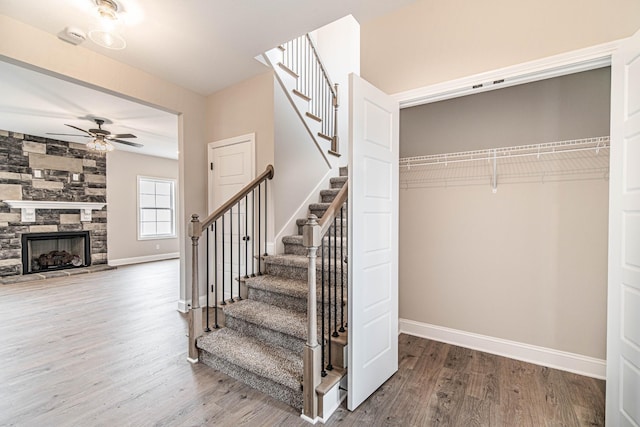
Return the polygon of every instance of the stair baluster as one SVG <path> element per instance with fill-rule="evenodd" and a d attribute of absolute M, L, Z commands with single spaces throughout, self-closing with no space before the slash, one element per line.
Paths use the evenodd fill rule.
<path fill-rule="evenodd" d="M 230 241 L 229 248 L 229 257 L 230 261 L 229 264 L 230 268 L 229 275 L 229 279 L 230 297 L 229 302 L 233 303 L 235 301 L 233 297 L 233 237 L 233 205 L 229 209 L 229 243 Z M 223 245 L 224 243 L 224 236 L 223 238 Z M 224 272 L 224 266 L 223 269 Z"/>
<path fill-rule="evenodd" d="M 267 232 L 266 225 L 268 222 L 268 211 L 266 208 L 268 201 L 268 188 L 265 182 L 264 194 L 265 192 L 265 201 L 264 220 L 265 224 L 264 237 L 264 247 L 265 251 L 264 252 L 264 256 L 268 256 L 267 249 Z"/>
<path fill-rule="evenodd" d="M 339 156 L 338 121 L 338 85 L 332 83 L 310 35 L 306 34 L 283 44 L 281 47 L 284 51 L 281 64 L 287 69 L 294 73 L 297 78 L 294 92 L 309 100 L 309 106 L 308 113 L 321 120 L 319 136 L 332 142 L 328 153 Z M 279 65 L 274 63 L 274 68 Z"/>
<path fill-rule="evenodd" d="M 341 244 L 340 253 L 341 267 L 345 267 L 344 248 L 344 204 L 340 209 L 340 224 Z M 344 308 L 345 304 L 344 297 L 344 276 L 345 272 L 343 270 L 341 273 L 341 301 L 340 305 L 341 313 L 341 319 L 340 323 L 341 325 L 339 331 L 341 333 L 345 332 L 344 323 Z"/>
<path fill-rule="evenodd" d="M 251 277 L 256 277 L 255 270 L 256 272 L 255 261 L 255 242 L 257 241 L 255 237 L 256 236 L 255 231 L 255 214 L 252 219 L 251 224 L 252 230 L 251 235 L 253 238 L 251 246 L 251 254 L 252 272 Z M 255 212 L 255 189 L 251 191 L 252 196 L 251 198 L 252 202 L 252 212 Z"/>
<path fill-rule="evenodd" d="M 205 321 L 206 326 L 204 330 L 207 332 L 211 331 L 210 327 L 209 308 L 210 305 L 209 300 L 210 276 L 210 263 L 209 250 L 210 242 L 209 244 L 210 231 L 210 227 L 207 227 L 206 238 L 206 285 L 207 283 L 206 292 L 206 302 L 205 309 L 206 323 Z"/>
<path fill-rule="evenodd" d="M 249 214 L 248 216 L 249 209 L 248 198 L 248 194 L 245 197 L 245 232 L 243 237 L 245 249 L 245 272 L 244 279 L 249 278 L 248 271 L 249 260 L 248 255 L 248 247 L 250 239 L 248 233 L 248 220 Z"/>
<path fill-rule="evenodd" d="M 214 254 L 213 258 L 214 272 L 214 328 L 217 329 L 219 328 L 218 317 L 218 274 L 217 253 L 218 255 L 217 226 L 218 222 L 217 220 L 212 224 L 214 236 Z"/>
<path fill-rule="evenodd" d="M 330 337 L 331 333 L 331 300 L 332 274 L 331 276 L 332 268 L 332 248 L 331 233 L 329 229 L 328 236 L 328 268 L 327 275 L 328 279 L 327 283 L 328 297 L 327 306 L 322 306 L 323 313 L 326 309 L 328 314 L 326 348 L 327 346 L 327 363 L 326 370 L 329 371 L 333 370 L 331 354 L 332 346 L 332 341 Z M 333 266 L 335 272 L 335 263 Z M 323 239 L 324 242 L 324 236 Z"/>
<path fill-rule="evenodd" d="M 327 375 L 326 369 L 325 358 L 325 344 L 326 340 L 325 327 L 325 263 L 325 244 L 323 239 L 320 247 L 321 249 L 321 338 L 320 336 L 322 350 L 321 355 L 321 359 L 322 367 L 321 376 L 324 377 Z M 309 265 L 309 269 L 313 268 Z M 315 287 L 314 290 L 315 293 Z"/>
<path fill-rule="evenodd" d="M 260 247 L 261 241 L 261 187 L 259 184 L 257 188 L 258 192 L 258 214 L 257 218 L 258 222 L 258 231 L 256 240 L 258 244 L 258 276 L 262 276 L 261 265 L 261 245 Z"/>
<path fill-rule="evenodd" d="M 197 347 L 197 341 L 202 335 L 204 330 L 203 326 L 202 311 L 200 304 L 200 285 L 198 264 L 199 254 L 199 242 L 204 229 L 207 233 L 206 241 L 207 247 L 207 275 L 205 287 L 208 296 L 210 283 L 209 270 L 210 256 L 208 258 L 210 226 L 220 219 L 222 226 L 222 300 L 221 305 L 226 304 L 224 297 L 224 267 L 225 255 L 224 216 L 230 212 L 229 226 L 230 234 L 230 266 L 233 266 L 233 226 L 232 222 L 233 206 L 238 204 L 238 212 L 240 216 L 240 201 L 256 188 L 265 182 L 265 195 L 267 186 L 265 180 L 273 178 L 274 171 L 273 166 L 268 165 L 264 172 L 246 186 L 238 193 L 210 215 L 201 223 L 198 214 L 193 214 L 188 225 L 188 234 L 192 240 L 191 291 L 191 302 L 189 306 L 188 327 L 188 360 L 193 363 L 199 362 L 199 351 Z M 217 232 L 215 237 L 216 245 L 215 252 L 212 256 L 214 264 L 217 264 L 218 257 L 217 248 Z M 216 318 L 215 322 L 217 328 L 217 281 L 215 288 L 216 300 Z M 209 329 L 208 313 L 209 302 L 207 297 L 207 329 Z M 231 298 L 233 302 L 233 287 L 232 282 L 230 288 Z M 233 273 L 230 271 L 230 280 L 233 280 Z M 238 283 L 238 294 L 240 294 L 240 287 Z M 217 267 L 215 277 L 218 277 Z M 266 228 L 266 215 L 265 217 L 265 230 Z"/>
<path fill-rule="evenodd" d="M 221 305 L 226 305 L 225 294 L 225 274 L 224 270 L 225 260 L 225 247 L 224 243 L 225 229 L 225 222 L 224 217 L 225 219 L 224 213 L 220 219 L 221 223 L 222 230 L 221 228 L 222 243 L 221 241 L 222 251 L 221 249 L 222 255 L 221 266 L 221 270 L 222 292 Z"/>
<path fill-rule="evenodd" d="M 337 244 L 337 217 L 334 217 L 333 222 L 333 228 L 334 242 L 336 242 L 336 247 L 334 250 L 334 266 L 335 264 L 334 273 L 334 300 L 333 304 L 334 316 L 334 326 L 332 336 L 334 337 L 338 337 L 337 317 L 337 282 L 338 266 L 337 259 L 338 261 L 337 253 L 338 255 Z M 340 273 L 342 277 L 342 265 L 340 265 Z"/>
<path fill-rule="evenodd" d="M 241 272 L 241 237 L 242 233 L 241 228 L 241 222 L 242 208 L 240 200 L 237 205 L 238 207 L 237 219 L 238 239 L 238 263 L 237 268 L 238 266 L 237 287 L 238 291 L 236 300 L 242 300 L 240 288 Z"/>

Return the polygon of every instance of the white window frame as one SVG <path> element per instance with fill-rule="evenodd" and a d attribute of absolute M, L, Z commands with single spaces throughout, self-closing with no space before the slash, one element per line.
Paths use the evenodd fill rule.
<path fill-rule="evenodd" d="M 137 234 L 138 240 L 154 240 L 174 238 L 177 238 L 176 229 L 176 219 L 177 214 L 176 207 L 176 179 L 144 176 L 138 175 L 137 178 L 137 190 L 136 194 L 137 200 Z M 170 208 L 171 214 L 171 233 L 164 234 L 144 235 L 141 234 L 142 224 L 142 217 L 141 212 L 143 208 L 141 205 L 141 181 L 151 181 L 155 183 L 169 183 L 171 187 L 171 195 Z"/>

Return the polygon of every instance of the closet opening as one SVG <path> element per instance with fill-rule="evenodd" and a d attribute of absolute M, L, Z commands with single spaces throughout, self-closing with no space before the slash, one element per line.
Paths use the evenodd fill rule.
<path fill-rule="evenodd" d="M 559 368 L 604 379 L 604 360 L 606 356 L 606 331 L 609 168 L 610 66 L 582 72 L 402 109 L 400 115 L 400 319 L 425 336 L 437 335 L 453 343 L 477 338 L 503 355 L 536 362 L 536 354 L 562 354 L 564 365 Z M 506 354 L 516 348 L 520 354 Z"/>

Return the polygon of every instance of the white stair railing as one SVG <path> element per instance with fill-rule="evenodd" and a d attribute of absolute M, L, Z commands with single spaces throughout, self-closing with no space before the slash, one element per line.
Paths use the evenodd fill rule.
<path fill-rule="evenodd" d="M 332 142 L 330 153 L 339 156 L 338 123 L 338 109 L 339 105 L 338 92 L 338 85 L 332 83 L 315 46 L 310 36 L 306 34 L 283 44 L 279 47 L 283 50 L 283 57 L 282 64 L 297 75 L 296 92 L 310 101 L 310 112 L 311 116 L 321 121 L 321 131 L 317 135 Z"/>

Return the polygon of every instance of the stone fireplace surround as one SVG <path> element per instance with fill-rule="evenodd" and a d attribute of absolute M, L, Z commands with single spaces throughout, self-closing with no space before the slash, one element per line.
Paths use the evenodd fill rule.
<path fill-rule="evenodd" d="M 106 203 L 106 155 L 88 151 L 84 145 L 0 130 L 0 278 L 9 278 L 22 275 L 22 234 L 30 233 L 88 231 L 90 235 L 91 264 L 95 266 L 107 265 L 107 215 L 106 206 L 99 210 L 93 210 L 88 218 L 80 208 L 68 209 L 46 208 L 39 208 L 34 211 L 34 216 L 23 222 L 23 212 L 21 208 L 13 208 L 4 200 L 13 201 L 65 202 L 67 204 Z"/>

